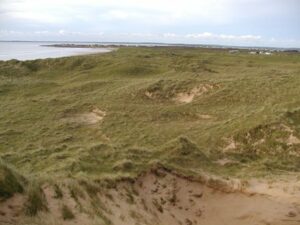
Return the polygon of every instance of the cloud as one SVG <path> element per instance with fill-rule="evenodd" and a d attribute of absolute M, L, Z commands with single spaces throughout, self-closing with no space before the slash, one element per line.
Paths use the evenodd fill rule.
<path fill-rule="evenodd" d="M 103 18 L 107 20 L 122 20 L 139 18 L 148 23 L 151 22 L 159 24 L 161 22 L 167 21 L 176 23 L 180 20 L 192 20 L 196 18 L 204 22 L 219 23 L 222 23 L 227 20 L 228 5 L 225 3 L 232 0 L 211 0 L 218 4 L 211 4 L 211 1 L 188 0 L 184 1 L 176 0 L 153 0 L 149 1 L 143 0 L 126 0 L 122 1 L 104 0 L 97 1 L 95 0 L 78 0 L 74 1 L 68 0 L 2 0 L 0 7 L 0 11 L 6 12 L 6 16 L 17 19 L 24 19 L 34 21 L 38 23 L 62 23 L 70 22 L 70 18 L 75 19 L 85 18 L 97 20 Z"/>
<path fill-rule="evenodd" d="M 121 39 L 128 40 L 150 41 L 197 42 L 235 44 L 260 44 L 264 43 L 279 44 L 284 42 L 270 41 L 271 37 L 280 40 L 299 40 L 300 36 L 299 22 L 300 18 L 300 5 L 299 0 L 196 0 L 124 0 L 120 1 L 114 0 L 0 0 L 0 29 L 5 30 L 15 31 L 15 34 L 6 34 L 6 38 L 18 39 L 18 32 L 24 32 L 26 39 L 30 37 L 36 39 L 42 37 L 46 39 L 47 35 L 49 40 L 60 38 L 79 40 L 88 39 L 103 40 L 104 36 L 108 39 L 110 37 L 117 41 Z M 38 33 L 47 30 L 49 33 Z M 99 36 L 101 32 L 106 34 Z M 289 41 L 287 45 L 293 43 Z"/>
<path fill-rule="evenodd" d="M 57 32 L 61 35 L 63 35 L 67 32 L 66 31 L 62 29 Z"/>
<path fill-rule="evenodd" d="M 237 18 L 245 18 L 284 14 L 291 12 L 299 12 L 299 1 L 295 0 L 237 0 L 184 0 L 124 0 L 120 1 L 112 0 L 1 0 L 0 7 L 0 12 L 5 12 L 8 17 L 47 23 L 59 23 L 70 22 L 75 19 L 84 20 L 97 20 L 103 18 L 110 20 L 129 19 L 138 17 L 148 22 L 151 21 L 157 24 L 164 22 L 168 19 L 170 23 L 172 22 L 177 23 L 181 21 L 196 21 L 203 24 L 209 22 L 209 24 L 227 24 L 236 21 Z"/>
<path fill-rule="evenodd" d="M 173 33 L 164 33 L 162 36 L 165 38 L 173 38 L 178 37 L 178 35 Z"/>
<path fill-rule="evenodd" d="M 29 12 L 31 13 L 23 12 L 13 12 L 11 13 L 7 13 L 7 16 L 10 16 L 11 18 L 23 20 L 38 21 L 38 23 L 51 23 L 56 24 L 65 22 L 65 20 L 61 20 L 63 19 L 54 15 L 47 14 L 39 12 Z"/>
<path fill-rule="evenodd" d="M 257 41 L 262 39 L 263 38 L 259 35 L 231 35 L 219 34 L 215 34 L 207 32 L 203 32 L 205 33 L 193 34 L 189 34 L 185 35 L 185 38 L 199 39 L 201 40 L 210 39 L 219 40 L 238 41 Z"/>
<path fill-rule="evenodd" d="M 84 38 L 83 40 L 96 39 L 101 37 L 105 33 L 101 32 L 90 32 L 90 33 L 74 31 L 67 31 L 69 30 L 59 29 L 61 30 L 53 31 L 46 30 L 28 31 L 22 31 L 4 30 L 0 30 L 0 40 L 6 40 L 10 39 L 17 40 L 49 40 L 49 37 L 54 40 L 58 40 L 57 41 L 61 40 L 62 41 L 66 39 L 73 40 Z"/>
<path fill-rule="evenodd" d="M 195 34 L 188 34 L 184 36 L 187 38 L 211 38 L 216 35 L 212 35 L 214 34 L 207 32 L 203 32 L 205 33 Z"/>

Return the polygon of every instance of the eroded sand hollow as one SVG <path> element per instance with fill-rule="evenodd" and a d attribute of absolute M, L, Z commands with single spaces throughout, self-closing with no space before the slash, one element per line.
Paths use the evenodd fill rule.
<path fill-rule="evenodd" d="M 129 216 L 131 211 L 135 213 L 138 224 L 166 224 L 179 225 L 183 224 L 190 225 L 194 224 L 201 225 L 254 225 L 259 224 L 282 225 L 292 225 L 300 224 L 300 188 L 297 192 L 286 193 L 286 196 L 274 194 L 275 190 L 268 195 L 268 188 L 262 185 L 264 188 L 257 187 L 257 191 L 262 192 L 256 195 L 251 185 L 248 189 L 241 185 L 225 186 L 217 182 L 211 182 L 208 186 L 163 170 L 149 172 L 142 176 L 135 182 L 134 187 L 137 194 L 136 199 L 136 204 L 132 205 L 128 205 L 122 196 L 122 191 L 112 191 L 111 193 L 115 198 L 120 200 L 120 207 L 115 206 L 113 202 L 106 202 L 115 214 L 110 218 L 114 224 L 136 224 L 136 221 Z"/>
<path fill-rule="evenodd" d="M 183 177 L 175 173 L 160 168 L 151 170 L 141 175 L 135 180 L 124 180 L 109 188 L 103 188 L 93 196 L 86 194 L 79 196 L 75 199 L 71 198 L 70 191 L 62 186 L 64 197 L 60 199 L 54 198 L 54 190 L 49 184 L 43 188 L 46 195 L 49 211 L 41 215 L 45 224 L 81 224 L 85 225 L 94 224 L 137 225 L 239 225 L 300 225 L 300 185 L 299 180 L 292 185 L 278 183 L 274 184 L 252 181 L 245 186 L 239 182 L 221 181 L 210 179 L 204 179 L 200 182 L 187 177 Z M 16 218 L 7 218 L 14 214 L 8 211 L 12 211 L 17 205 L 6 205 L 2 203 L 0 209 L 8 214 L 0 216 L 1 221 L 15 222 L 20 221 Z M 60 208 L 65 204 L 71 209 L 75 216 L 72 220 L 63 220 Z M 98 214 L 101 210 L 101 217 L 106 220 L 96 220 L 94 215 Z M 10 204 L 18 204 L 15 202 L 10 200 Z"/>

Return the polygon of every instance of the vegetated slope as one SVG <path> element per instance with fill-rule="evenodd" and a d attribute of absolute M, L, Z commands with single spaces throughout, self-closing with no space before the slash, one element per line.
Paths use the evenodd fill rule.
<path fill-rule="evenodd" d="M 30 181 L 21 184 L 32 187 L 33 199 L 43 199 L 44 192 L 39 189 L 40 185 L 55 178 L 58 183 L 68 179 L 93 181 L 109 178 L 113 180 L 125 177 L 134 177 L 158 163 L 183 174 L 198 175 L 204 172 L 221 176 L 250 177 L 298 172 L 300 168 L 300 54 L 277 53 L 271 56 L 250 55 L 246 52 L 232 55 L 225 50 L 188 48 L 171 48 L 122 48 L 112 53 L 20 62 L 15 60 L 0 63 L 0 158 L 22 173 Z M 39 201 L 39 208 L 47 208 Z M 64 212 L 68 215 L 68 210 L 64 207 Z"/>

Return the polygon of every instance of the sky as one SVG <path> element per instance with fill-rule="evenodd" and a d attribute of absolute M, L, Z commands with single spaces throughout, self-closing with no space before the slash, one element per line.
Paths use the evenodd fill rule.
<path fill-rule="evenodd" d="M 211 44 L 245 46 L 295 47 L 300 48 L 300 0 L 0 0 L 0 40 L 52 41 L 131 42 L 153 42 L 199 44 Z"/>

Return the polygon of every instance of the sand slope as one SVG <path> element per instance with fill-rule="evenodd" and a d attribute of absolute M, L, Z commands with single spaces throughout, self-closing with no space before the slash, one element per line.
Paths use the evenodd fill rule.
<path fill-rule="evenodd" d="M 46 197 L 49 211 L 40 214 L 34 218 L 23 217 L 21 207 L 25 200 L 19 194 L 4 202 L 0 203 L 0 224 L 43 224 L 47 225 L 58 224 L 103 224 L 126 225 L 200 225 L 300 225 L 300 183 L 295 180 L 288 184 L 283 181 L 268 183 L 263 181 L 253 180 L 249 181 L 246 186 L 236 181 L 227 182 L 210 179 L 200 181 L 195 181 L 164 169 L 160 168 L 151 170 L 141 175 L 135 180 L 126 180 L 120 181 L 113 187 L 102 187 L 93 195 L 85 193 L 75 199 L 71 195 L 65 184 L 62 188 L 64 197 L 60 199 L 56 198 L 52 185 L 46 185 L 43 189 Z M 75 217 L 67 220 L 63 219 L 61 209 L 65 205 L 70 209 Z"/>

